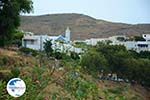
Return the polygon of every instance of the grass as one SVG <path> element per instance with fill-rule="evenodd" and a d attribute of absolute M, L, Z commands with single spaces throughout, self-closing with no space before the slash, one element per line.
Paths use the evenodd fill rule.
<path fill-rule="evenodd" d="M 46 66 L 39 67 L 37 63 L 35 62 L 39 60 L 32 57 L 25 57 L 24 55 L 24 58 L 20 60 L 19 58 L 23 56 L 18 54 L 17 57 L 18 55 L 17 60 L 15 57 L 11 56 L 8 57 L 11 57 L 7 60 L 14 59 L 19 63 L 13 62 L 12 65 L 4 66 L 0 69 L 0 73 L 5 73 L 3 74 L 10 73 L 11 73 L 11 69 L 15 67 L 19 67 L 20 71 L 19 77 L 23 79 L 25 81 L 27 88 L 26 92 L 25 93 L 22 97 L 18 98 L 21 100 L 78 100 L 77 98 L 75 99 L 75 96 L 70 92 L 62 85 L 57 83 L 56 79 L 61 79 L 62 81 L 66 81 L 67 77 L 68 74 L 62 74 L 65 73 L 69 73 L 74 71 L 79 73 L 82 76 L 79 80 L 81 79 L 83 81 L 79 82 L 74 79 L 74 84 L 71 80 L 70 85 L 74 88 L 73 86 L 78 86 L 78 83 L 80 83 L 79 86 L 80 86 L 81 90 L 86 90 L 86 88 L 81 88 L 83 86 L 82 85 L 89 88 L 93 88 L 93 85 L 90 85 L 89 81 L 95 84 L 96 84 L 96 88 L 98 88 L 98 96 L 106 100 L 143 100 L 144 98 L 140 92 L 144 92 L 142 90 L 139 92 L 135 91 L 133 87 L 131 85 L 124 83 L 119 83 L 108 81 L 100 82 L 96 80 L 86 73 L 81 71 L 81 67 L 75 62 L 77 61 L 65 61 L 62 63 L 64 68 L 63 70 L 55 70 L 55 71 L 51 76 L 50 73 L 50 68 Z M 13 100 L 13 98 L 8 95 L 6 91 L 6 94 L 5 91 L 2 97 L 0 97 L 0 99 L 4 99 L 5 96 L 5 100 Z M 2 88 L 2 90 L 5 90 L 5 87 L 3 83 L 0 83 L 0 88 Z M 20 63 L 26 64 L 23 66 L 15 66 L 13 64 L 17 64 Z M 79 97 L 81 92 L 77 89 L 78 91 L 74 93 L 79 93 Z M 85 100 L 88 100 L 90 97 L 88 94 L 88 98 Z M 49 65 L 52 66 L 52 64 Z M 140 87 L 135 87 L 138 88 Z M 74 90 L 69 90 L 72 91 Z"/>

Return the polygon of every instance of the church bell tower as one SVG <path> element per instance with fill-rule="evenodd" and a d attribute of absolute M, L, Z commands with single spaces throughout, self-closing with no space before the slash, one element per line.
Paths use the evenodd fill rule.
<path fill-rule="evenodd" d="M 70 38 L 71 32 L 69 27 L 68 26 L 65 32 L 65 37 L 67 42 L 70 42 Z"/>

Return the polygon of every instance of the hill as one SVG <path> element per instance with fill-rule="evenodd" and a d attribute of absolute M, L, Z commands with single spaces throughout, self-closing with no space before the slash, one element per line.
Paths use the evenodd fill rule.
<path fill-rule="evenodd" d="M 68 26 L 71 28 L 72 34 L 72 39 L 85 39 L 95 37 L 106 37 L 114 35 L 120 35 L 122 34 L 130 36 L 136 35 L 140 35 L 144 33 L 146 33 L 150 34 L 150 24 L 139 24 L 135 25 L 120 23 L 115 23 L 97 19 L 91 17 L 86 15 L 81 14 L 77 14 L 71 13 L 73 14 L 50 14 L 38 16 L 21 16 L 21 24 L 20 29 L 21 29 L 25 31 L 30 31 L 35 33 L 36 34 L 41 34 L 56 35 L 63 34 L 67 26 Z"/>
<path fill-rule="evenodd" d="M 79 100 L 74 98 L 86 95 L 81 91 L 83 91 L 86 93 L 90 92 L 89 93 L 88 98 L 85 100 L 94 100 L 92 99 L 88 99 L 93 95 L 97 96 L 99 96 L 99 100 L 110 100 L 111 98 L 114 100 L 149 100 L 150 96 L 149 94 L 150 92 L 143 87 L 137 84 L 133 85 L 128 83 L 120 82 L 115 82 L 106 80 L 102 81 L 95 80 L 94 78 L 87 74 L 82 72 L 79 72 L 80 76 L 74 80 L 70 80 L 70 75 L 74 75 L 71 73 L 74 71 L 74 67 L 72 70 L 72 68 L 68 66 L 63 66 L 65 67 L 61 70 L 56 69 L 52 75 L 50 72 L 50 68 L 42 66 L 42 67 L 37 66 L 37 58 L 32 56 L 25 56 L 21 54 L 18 52 L 4 49 L 0 49 L 0 59 L 1 67 L 0 72 L 1 78 L 0 82 L 0 87 L 2 91 L 0 91 L 0 99 L 6 98 L 4 99 L 6 100 L 11 100 L 15 99 L 7 94 L 6 89 L 6 83 L 12 76 L 13 78 L 17 71 L 16 68 L 20 70 L 19 73 L 19 77 L 20 77 L 25 81 L 27 88 L 25 94 L 19 99 L 26 100 L 61 100 L 59 99 L 68 100 Z M 95 92 L 91 92 L 94 93 L 90 95 L 91 91 L 87 91 L 87 89 L 91 89 L 93 90 L 97 89 L 98 87 L 98 93 L 97 95 Z M 3 80 L 6 79 L 8 80 L 5 82 L 1 81 L 2 79 Z M 73 93 L 71 92 L 75 89 L 77 92 Z M 77 85 L 80 88 L 76 88 Z M 56 98 L 57 99 L 52 99 L 52 98 Z M 8 62 L 6 63 L 3 62 Z M 95 87 L 96 84 L 96 89 Z M 73 95 L 76 94 L 75 96 Z M 117 98 L 115 99 L 112 98 Z"/>

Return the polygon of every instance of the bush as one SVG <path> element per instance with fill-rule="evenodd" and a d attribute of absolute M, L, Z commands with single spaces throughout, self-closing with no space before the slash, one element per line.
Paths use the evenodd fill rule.
<path fill-rule="evenodd" d="M 15 46 L 20 47 L 22 44 L 22 40 L 24 33 L 20 31 L 16 30 L 13 35 L 12 38 L 11 44 L 13 45 L 17 45 Z"/>
<path fill-rule="evenodd" d="M 12 78 L 12 74 L 10 72 L 3 70 L 5 71 L 1 71 L 0 74 L 0 80 L 5 81 L 7 81 Z"/>
<path fill-rule="evenodd" d="M 9 96 L 7 92 L 6 91 L 6 82 L 0 81 L 0 99 L 3 100 L 7 100 L 5 99 Z"/>
<path fill-rule="evenodd" d="M 20 48 L 20 51 L 27 55 L 37 56 L 38 55 L 38 51 L 28 48 L 22 47 L 24 48 Z"/>
<path fill-rule="evenodd" d="M 86 71 L 92 75 L 96 76 L 101 70 L 105 70 L 106 72 L 107 68 L 107 64 L 108 65 L 107 61 L 103 55 L 99 53 L 92 51 L 93 52 L 89 52 L 83 56 L 81 60 L 81 64 L 83 67 L 85 71 Z"/>
<path fill-rule="evenodd" d="M 9 58 L 5 56 L 4 55 L 1 59 L 1 63 L 2 65 L 6 65 L 9 61 Z"/>
<path fill-rule="evenodd" d="M 150 59 L 150 51 L 142 51 L 139 53 L 139 57 L 144 58 Z"/>
<path fill-rule="evenodd" d="M 52 56 L 53 53 L 52 44 L 51 40 L 46 40 L 46 42 L 44 42 L 44 50 L 47 56 L 48 57 Z"/>
<path fill-rule="evenodd" d="M 16 39 L 12 41 L 12 44 L 18 46 L 16 47 L 21 47 L 22 45 L 22 40 Z"/>
<path fill-rule="evenodd" d="M 19 68 L 15 67 L 16 68 L 12 68 L 11 71 L 13 77 L 18 77 L 20 73 L 20 72 Z"/>
<path fill-rule="evenodd" d="M 42 67 L 38 67 L 34 66 L 32 70 L 30 70 L 29 74 L 25 75 L 21 77 L 25 82 L 27 87 L 26 91 L 24 95 L 20 97 L 20 100 L 44 100 L 44 96 L 42 95 L 43 91 L 43 90 L 48 84 L 51 78 L 52 77 L 46 76 L 44 76 L 48 74 L 45 74 L 46 71 L 47 70 Z"/>
<path fill-rule="evenodd" d="M 62 59 L 63 58 L 63 54 L 59 52 L 54 52 L 53 55 L 56 59 Z"/>
<path fill-rule="evenodd" d="M 5 55 L 1 55 L 0 58 L 0 65 L 3 66 L 7 66 L 7 67 L 12 65 L 12 63 L 13 65 L 16 59 L 13 58 L 9 56 Z"/>
<path fill-rule="evenodd" d="M 145 39 L 141 36 L 134 36 L 134 40 L 137 41 L 145 41 Z"/>
<path fill-rule="evenodd" d="M 132 50 L 128 51 L 124 46 L 120 45 L 110 45 L 102 43 L 98 43 L 98 45 L 94 47 L 92 47 L 83 57 L 82 55 L 81 64 L 85 71 L 87 71 L 91 74 L 93 73 L 96 75 L 97 72 L 106 68 L 109 72 L 110 73 L 116 73 L 118 77 L 124 79 L 124 80 L 128 79 L 131 83 L 133 81 L 135 82 L 144 85 L 142 86 L 146 86 L 150 87 L 150 77 L 149 79 L 150 73 L 150 52 L 146 51 L 141 51 L 143 52 L 138 53 Z M 108 74 L 107 73 L 104 69 L 104 74 Z M 107 64 L 105 63 L 108 63 L 108 67 L 106 67 Z"/>
<path fill-rule="evenodd" d="M 80 59 L 79 55 L 77 53 L 73 52 L 71 52 L 71 58 L 75 60 Z"/>
<path fill-rule="evenodd" d="M 98 93 L 99 94 L 98 90 L 97 85 L 93 82 L 86 80 L 83 78 L 82 78 L 81 74 L 80 76 L 78 72 L 78 74 L 73 74 L 75 73 L 77 73 L 73 71 L 73 72 L 68 73 L 67 76 L 67 77 L 65 81 L 65 89 L 73 96 L 78 100 L 88 100 L 86 99 L 93 100 L 98 100 L 98 95 L 99 97 Z"/>

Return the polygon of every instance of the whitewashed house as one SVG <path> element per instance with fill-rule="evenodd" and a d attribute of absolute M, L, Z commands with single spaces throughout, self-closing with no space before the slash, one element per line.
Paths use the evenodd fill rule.
<path fill-rule="evenodd" d="M 108 38 L 92 38 L 90 39 L 86 39 L 85 42 L 87 45 L 91 45 L 94 46 L 99 42 L 104 42 L 108 40 Z"/>
<path fill-rule="evenodd" d="M 46 40 L 51 40 L 52 44 L 52 48 L 55 50 L 58 50 L 60 52 L 65 52 L 72 51 L 77 53 L 81 53 L 83 52 L 81 48 L 75 48 L 75 47 L 71 45 L 71 39 L 70 41 L 71 32 L 68 26 L 65 33 L 65 37 L 61 35 L 56 36 L 40 35 L 34 35 L 34 34 L 30 32 L 26 32 L 24 35 L 23 39 L 22 40 L 22 46 L 28 48 L 30 48 L 36 50 L 42 50 L 40 51 L 44 50 L 44 42 L 46 42 Z"/>
<path fill-rule="evenodd" d="M 83 42 L 87 44 L 87 45 L 91 45 L 94 46 L 99 42 L 104 42 L 111 41 L 113 45 L 114 44 L 120 43 L 120 38 L 124 40 L 128 38 L 127 37 L 123 35 L 116 35 L 118 36 L 114 36 L 107 38 L 95 38 L 87 39 Z"/>
<path fill-rule="evenodd" d="M 112 41 L 111 45 L 124 45 L 127 49 L 128 50 L 135 50 L 137 52 L 146 51 L 150 51 L 150 35 L 148 34 L 144 34 L 142 35 L 145 40 L 146 41 L 114 41 L 116 40 Z"/>
<path fill-rule="evenodd" d="M 124 45 L 127 49 L 128 50 L 135 50 L 137 52 L 146 51 L 150 51 L 150 34 L 144 34 L 142 35 L 145 40 L 146 41 L 127 41 L 128 39 L 129 38 L 124 35 L 120 35 L 114 36 L 107 38 L 93 38 L 84 40 L 84 43 L 88 44 L 86 45 L 91 45 L 93 46 L 97 44 L 99 42 L 104 42 L 111 41 L 110 45 Z"/>

